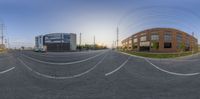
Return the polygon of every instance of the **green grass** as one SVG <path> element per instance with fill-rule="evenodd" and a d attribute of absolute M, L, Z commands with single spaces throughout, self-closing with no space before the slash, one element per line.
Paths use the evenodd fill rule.
<path fill-rule="evenodd" d="M 183 56 L 187 56 L 192 54 L 192 52 L 188 52 L 176 53 L 154 53 L 144 52 L 140 52 L 126 51 L 121 51 L 132 55 L 133 55 L 145 57 L 152 58 L 175 58 Z"/>

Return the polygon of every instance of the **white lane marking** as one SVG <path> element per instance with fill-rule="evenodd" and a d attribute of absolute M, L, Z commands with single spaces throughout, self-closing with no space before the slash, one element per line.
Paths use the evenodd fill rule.
<path fill-rule="evenodd" d="M 60 77 L 52 76 L 40 73 L 36 71 L 35 71 L 26 64 L 25 65 L 24 61 L 20 60 L 22 59 L 17 58 L 27 69 L 36 74 L 42 77 L 43 77 L 51 79 L 61 79 L 59 80 L 65 79 L 76 78 L 84 75 L 90 72 L 96 68 L 99 64 L 103 62 L 103 61 L 106 57 L 108 55 L 105 55 L 100 61 L 91 68 L 88 70 L 82 73 L 71 76 L 64 77 Z"/>
<path fill-rule="evenodd" d="M 16 68 L 14 67 L 11 68 L 0 72 L 0 74 L 3 74 L 12 70 Z"/>
<path fill-rule="evenodd" d="M 185 76 L 190 76 L 199 75 L 200 73 L 199 72 L 195 73 L 187 73 L 189 74 L 177 73 L 168 71 L 161 68 L 160 68 L 148 60 L 170 60 L 168 59 L 155 59 L 143 57 L 129 54 L 123 52 L 119 52 L 133 57 L 144 59 L 146 61 L 150 64 L 157 69 L 161 71 L 172 75 Z M 173 60 L 176 61 L 186 61 L 184 60 Z M 190 61 L 189 59 L 188 61 Z M 195 59 L 195 61 L 196 61 L 196 60 Z"/>
<path fill-rule="evenodd" d="M 173 72 L 165 70 L 157 66 L 151 62 L 147 59 L 145 59 L 147 62 L 157 69 L 161 71 L 172 75 L 183 76 L 192 76 L 200 74 L 199 72 L 195 73 L 190 73 L 186 74 Z"/>
<path fill-rule="evenodd" d="M 51 57 L 56 57 L 56 56 L 62 57 L 66 57 L 66 55 L 74 55 L 78 54 L 91 53 L 92 53 L 92 54 L 106 51 L 108 50 L 100 50 L 98 51 L 93 51 L 79 52 L 64 52 L 61 54 L 56 52 L 54 53 L 55 52 L 50 52 L 42 54 L 31 53 L 29 54 L 33 54 L 37 56 Z M 25 51 L 25 53 L 26 53 L 26 52 Z M 52 53 L 53 53 L 53 54 L 52 55 Z M 47 55 L 49 56 L 46 56 Z M 61 56 L 61 55 L 62 55 L 63 56 Z"/>
<path fill-rule="evenodd" d="M 119 67 L 114 70 L 110 72 L 105 74 L 105 76 L 108 76 L 114 73 L 119 70 L 124 66 L 125 66 L 125 64 L 129 61 L 130 57 L 130 55 L 127 60 L 122 63 Z"/>
<path fill-rule="evenodd" d="M 21 55 L 25 56 L 25 57 L 37 62 L 48 64 L 55 65 L 66 65 L 79 63 L 87 61 L 97 57 L 105 53 L 107 53 L 105 52 L 107 51 L 103 52 L 94 56 L 90 57 L 89 58 L 77 61 L 64 63 L 56 63 L 44 61 L 39 60 L 28 56 L 23 54 Z"/>
<path fill-rule="evenodd" d="M 61 54 L 60 54 L 56 52 L 47 52 L 47 54 L 52 55 L 62 55 L 65 54 L 63 55 L 67 54 L 65 55 L 70 54 L 78 54 L 82 53 L 95 52 L 93 53 L 97 52 L 106 51 L 104 50 L 90 50 L 88 51 L 82 51 L 78 52 L 80 51 L 74 52 L 65 52 Z"/>

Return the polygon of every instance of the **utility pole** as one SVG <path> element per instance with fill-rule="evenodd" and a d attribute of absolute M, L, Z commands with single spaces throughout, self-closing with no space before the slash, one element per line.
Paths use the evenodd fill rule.
<path fill-rule="evenodd" d="M 118 51 L 118 47 L 119 35 L 119 29 L 117 25 L 117 38 L 116 42 L 117 44 L 116 45 Z"/>
<path fill-rule="evenodd" d="M 114 42 L 112 42 L 112 50 L 114 47 Z"/>
<path fill-rule="evenodd" d="M 4 30 L 3 31 L 4 27 L 4 24 L 2 22 L 1 27 L 1 43 L 3 46 L 4 39 L 3 41 L 4 37 L 4 32 L 3 34 Z"/>
<path fill-rule="evenodd" d="M 82 37 L 81 39 L 82 33 L 80 33 L 79 44 L 80 47 L 81 45 L 81 41 Z"/>
<path fill-rule="evenodd" d="M 94 45 L 94 50 L 95 48 L 95 35 L 93 39 L 94 39 L 94 43 L 93 41 Z"/>
<path fill-rule="evenodd" d="M 8 39 L 7 37 L 7 48 L 10 49 L 9 37 Z"/>

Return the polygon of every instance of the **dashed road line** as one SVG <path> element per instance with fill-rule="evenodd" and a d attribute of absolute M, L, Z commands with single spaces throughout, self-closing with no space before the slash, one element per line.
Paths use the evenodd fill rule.
<path fill-rule="evenodd" d="M 3 74 L 12 70 L 16 68 L 14 67 L 11 68 L 0 72 L 0 74 Z"/>
<path fill-rule="evenodd" d="M 108 76 L 116 72 L 122 68 L 124 65 L 125 67 L 125 65 L 129 60 L 131 57 L 129 56 L 127 60 L 122 63 L 119 67 L 114 70 L 110 72 L 105 74 L 105 76 Z"/>
<path fill-rule="evenodd" d="M 35 71 L 26 64 L 25 65 L 24 61 L 20 60 L 22 59 L 17 58 L 27 69 L 36 74 L 39 76 L 51 79 L 58 79 L 62 80 L 66 79 L 75 78 L 82 76 L 90 72 L 96 68 L 99 64 L 101 64 L 106 57 L 108 55 L 105 55 L 100 61 L 91 68 L 88 70 L 82 73 L 71 76 L 64 77 L 60 77 L 52 76 L 40 73 L 36 71 Z"/>
<path fill-rule="evenodd" d="M 89 58 L 77 61 L 64 63 L 58 63 L 43 61 L 39 60 L 28 56 L 23 54 L 21 55 L 25 56 L 25 57 L 37 62 L 48 64 L 55 65 L 67 65 L 79 63 L 87 61 L 97 57 L 107 52 L 106 50 L 105 52 L 103 52 L 94 56 L 90 57 Z"/>
<path fill-rule="evenodd" d="M 179 76 L 190 76 L 199 75 L 200 73 L 199 72 L 195 73 L 188 73 L 186 74 L 173 72 L 165 70 L 157 66 L 151 62 L 147 59 L 144 60 L 147 62 L 157 69 L 168 74 Z"/>

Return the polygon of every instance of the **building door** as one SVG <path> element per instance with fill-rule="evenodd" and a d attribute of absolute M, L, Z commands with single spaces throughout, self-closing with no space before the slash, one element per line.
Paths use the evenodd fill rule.
<path fill-rule="evenodd" d="M 140 42 L 139 52 L 140 51 L 150 51 L 150 42 L 148 41 L 144 42 Z"/>
<path fill-rule="evenodd" d="M 150 47 L 148 46 L 141 46 L 140 49 L 140 51 L 150 51 Z"/>

